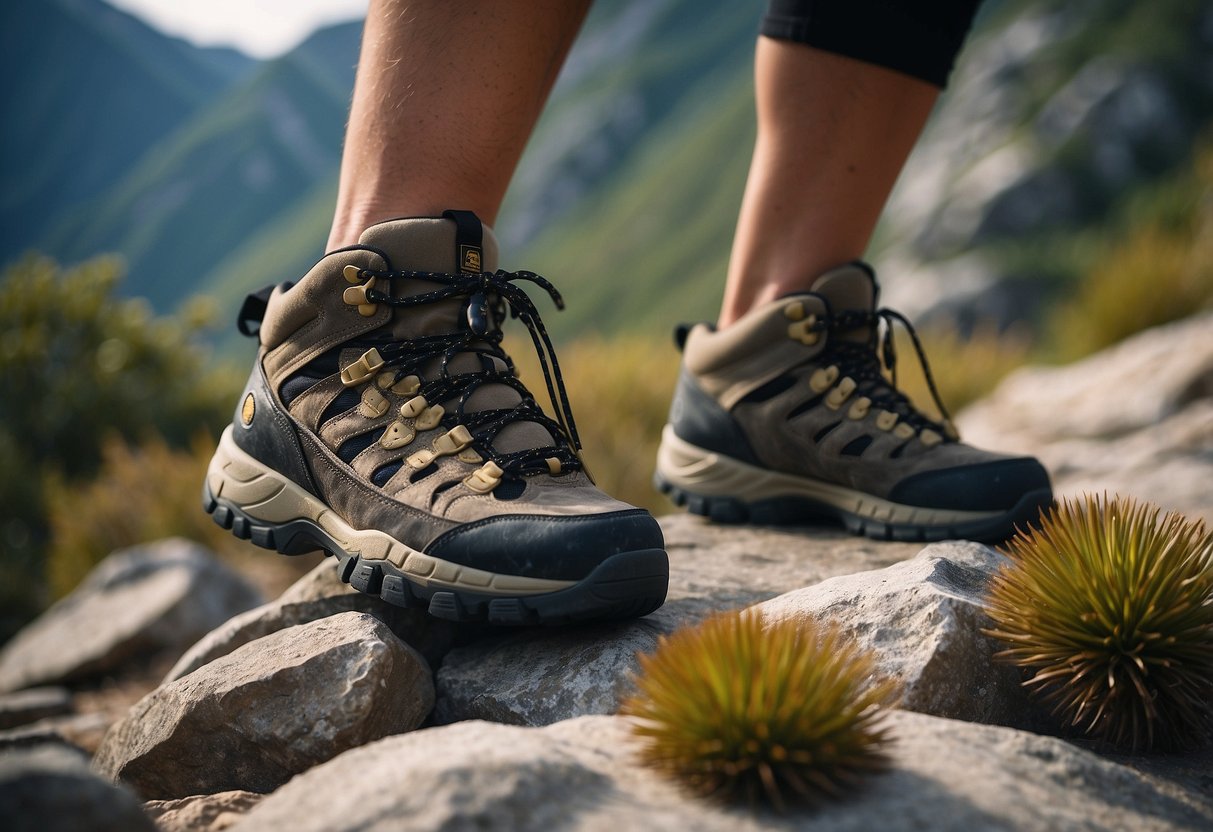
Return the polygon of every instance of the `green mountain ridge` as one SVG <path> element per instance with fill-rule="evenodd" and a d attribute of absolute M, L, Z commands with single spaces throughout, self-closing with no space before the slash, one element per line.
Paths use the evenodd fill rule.
<path fill-rule="evenodd" d="M 1187 164 L 1195 141 L 1213 122 L 1213 82 L 1203 58 L 1213 45 L 1213 6 L 1194 0 L 1144 7 L 1126 0 L 1005 0 L 987 4 L 924 138 L 894 194 L 870 255 L 883 271 L 888 297 L 915 315 L 1031 317 L 1075 275 L 1108 235 L 1115 209 Z M 4 142 L 10 194 L 34 193 L 30 222 L 6 226 L 4 258 L 34 246 L 68 262 L 104 251 L 119 251 L 130 264 L 124 291 L 168 310 L 194 293 L 212 294 L 224 310 L 234 309 L 243 293 L 268 283 L 297 278 L 320 254 L 330 221 L 343 131 L 359 45 L 358 23 L 322 29 L 293 51 L 272 61 L 244 65 L 237 56 L 192 48 L 136 25 L 107 36 L 103 23 L 70 23 L 106 8 L 96 0 L 48 0 L 71 38 L 93 37 L 118 55 L 107 86 L 141 88 L 147 68 L 134 54 L 173 66 L 144 95 L 165 102 L 154 141 L 149 127 L 115 153 L 112 121 L 93 109 L 123 110 L 112 96 L 79 103 L 78 68 L 56 68 L 39 54 L 21 53 L 37 67 L 13 72 L 51 88 L 40 111 L 25 91 L 4 102 L 14 114 L 31 107 L 31 125 L 45 123 L 53 107 L 83 112 L 63 147 L 47 140 L 44 154 L 24 126 Z M 507 267 L 539 270 L 562 288 L 570 309 L 548 320 L 557 337 L 665 328 L 679 320 L 712 317 L 719 299 L 753 136 L 751 62 L 760 3 L 601 0 L 592 11 L 525 154 L 496 227 Z M 42 193 L 84 158 L 108 171 L 83 192 Z M 84 154 L 79 136 L 95 138 L 96 153 Z"/>
<path fill-rule="evenodd" d="M 0 250 L 8 258 L 28 248 L 46 245 L 45 234 L 59 214 L 108 191 L 126 172 L 200 106 L 217 95 L 252 64 L 237 53 L 213 53 L 164 36 L 134 18 L 97 0 L 10 0 L 0 7 L 0 73 L 10 80 L 0 95 L 0 107 L 6 126 L 0 139 L 0 172 L 5 186 L 0 201 Z"/>

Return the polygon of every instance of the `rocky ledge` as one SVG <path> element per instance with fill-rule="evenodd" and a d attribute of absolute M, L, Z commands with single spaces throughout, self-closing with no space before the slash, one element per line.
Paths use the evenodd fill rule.
<path fill-rule="evenodd" d="M 359 594 L 337 581 L 330 559 L 268 604 L 206 551 L 174 540 L 117 554 L 0 652 L 0 734 L 0 815 L 39 832 L 78 828 L 247 829 L 647 828 L 652 829 L 1213 829 L 1213 750 L 1184 756 L 1111 754 L 1059 736 L 1055 724 L 1024 695 L 1019 672 L 992 660 L 997 646 L 984 636 L 983 591 L 1003 556 L 979 543 L 949 542 L 926 546 L 868 541 L 827 529 L 724 528 L 682 515 L 661 519 L 673 564 L 669 602 L 643 620 L 579 628 L 513 630 L 449 625 Z M 784 815 L 703 801 L 639 766 L 626 719 L 615 715 L 641 653 L 653 649 L 661 635 L 720 611 L 750 606 L 772 619 L 833 618 L 876 655 L 879 672 L 902 684 L 901 706 L 886 716 L 894 739 L 891 766 L 851 799 Z M 1206 337 L 1213 319 L 1207 316 L 1140 336 L 1139 348 L 1061 369 L 1023 371 L 961 420 L 971 436 L 994 436 L 1003 448 L 1040 453 L 1052 464 L 1063 494 L 1096 482 L 1199 516 L 1213 516 L 1213 495 L 1191 477 L 1213 482 L 1213 349 Z M 1121 402 L 1124 383 L 1147 398 L 1146 404 Z M 1031 395 L 1044 397 L 1050 406 L 1025 406 Z M 1147 456 L 1156 470 L 1141 476 Z"/>

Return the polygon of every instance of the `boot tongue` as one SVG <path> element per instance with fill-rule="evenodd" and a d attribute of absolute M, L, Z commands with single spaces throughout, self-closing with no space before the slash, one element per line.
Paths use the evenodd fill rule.
<path fill-rule="evenodd" d="M 874 273 L 867 264 L 857 261 L 823 273 L 812 285 L 811 292 L 826 298 L 834 315 L 845 311 L 874 312 L 878 291 Z M 872 326 L 846 331 L 832 337 L 859 343 L 866 343 L 872 338 Z"/>
<path fill-rule="evenodd" d="M 370 227 L 361 235 L 360 244 L 377 249 L 386 255 L 392 269 L 456 274 L 461 271 L 492 272 L 497 269 L 498 245 L 493 231 L 468 212 L 451 212 L 459 218 L 415 218 L 387 221 Z M 395 309 L 391 322 L 380 331 L 389 332 L 393 340 L 407 340 L 465 329 L 468 298 L 456 297 L 446 300 Z M 507 453 L 552 445 L 554 440 L 542 426 L 533 422 L 519 421 L 505 426 L 491 443 L 498 452 Z M 513 407 L 522 399 L 517 392 L 506 384 L 480 384 L 466 404 L 464 412 Z M 391 288 L 395 297 L 407 297 L 440 289 L 443 285 L 427 281 L 396 279 Z M 449 363 L 447 370 L 454 374 L 482 371 L 481 358 L 471 353 L 460 353 Z M 437 357 L 422 370 L 427 375 L 437 372 L 441 359 Z M 497 369 L 505 369 L 498 361 Z"/>

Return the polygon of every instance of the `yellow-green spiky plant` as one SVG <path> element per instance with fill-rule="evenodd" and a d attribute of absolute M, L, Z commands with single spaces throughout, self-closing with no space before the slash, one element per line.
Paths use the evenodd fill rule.
<path fill-rule="evenodd" d="M 986 633 L 1010 645 L 999 657 L 1028 669 L 1033 675 L 1025 682 L 1065 723 L 1093 738 L 1128 750 L 1187 749 L 1207 744 L 1213 735 L 1213 537 L 1201 523 L 1126 498 L 1104 496 L 1065 501 L 1043 516 L 1040 529 L 1018 533 L 1004 548 L 1011 561 L 991 581 L 988 611 L 996 626 Z"/>
<path fill-rule="evenodd" d="M 635 718 L 632 731 L 641 739 L 643 762 L 681 781 L 697 793 L 725 798 L 745 797 L 752 803 L 763 797 L 781 809 L 786 798 L 807 803 L 837 795 L 886 763 L 887 730 L 880 725 L 880 707 L 892 699 L 892 684 L 873 678 L 873 658 L 840 635 L 838 629 L 793 621 L 766 623 L 757 611 L 725 613 L 661 639 L 654 653 L 641 657 L 634 695 L 623 704 L 622 712 Z"/>

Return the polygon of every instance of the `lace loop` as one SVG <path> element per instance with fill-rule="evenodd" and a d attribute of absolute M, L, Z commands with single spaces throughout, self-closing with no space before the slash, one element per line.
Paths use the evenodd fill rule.
<path fill-rule="evenodd" d="M 869 395 L 874 403 L 883 404 L 890 401 L 909 409 L 897 408 L 902 416 L 912 416 L 928 425 L 938 425 L 949 438 L 958 439 L 959 434 L 938 390 L 919 336 L 910 321 L 902 314 L 885 306 L 872 312 L 848 310 L 833 316 L 828 316 L 817 324 L 821 329 L 837 332 L 871 329 L 873 333 L 871 342 L 865 346 L 843 341 L 834 341 L 833 346 L 851 354 L 852 361 L 860 365 L 860 369 L 849 373 L 859 381 L 874 385 L 878 379 L 873 377 L 872 364 L 879 379 L 883 381 L 882 366 L 889 371 L 891 384 L 888 389 L 896 398 Z M 913 408 L 909 401 L 897 388 L 897 356 L 893 328 L 895 323 L 901 324 L 911 339 L 930 394 L 941 416 L 941 422 L 937 423 L 927 418 Z M 872 352 L 879 340 L 879 352 Z"/>
<path fill-rule="evenodd" d="M 558 459 L 564 469 L 582 468 L 577 452 L 582 448 L 563 377 L 553 345 L 537 308 L 519 282 L 531 283 L 546 292 L 559 311 L 565 306 L 562 296 L 547 279 L 530 271 L 451 274 L 410 270 L 384 271 L 361 269 L 360 276 L 370 278 L 365 295 L 368 302 L 405 308 L 465 297 L 469 299 L 466 330 L 399 341 L 379 349 L 388 366 L 406 371 L 441 353 L 441 376 L 422 387 L 428 400 L 441 401 L 459 396 L 460 421 L 470 429 L 500 467 L 522 474 L 549 472 L 548 458 Z M 525 326 L 537 354 L 556 419 L 546 416 L 516 375 L 513 362 L 500 346 L 502 339 L 501 325 L 507 313 Z M 491 439 L 509 423 L 521 420 L 536 422 L 572 448 L 529 449 L 506 455 L 490 448 Z M 515 389 L 523 399 L 512 408 L 483 410 L 463 415 L 464 406 L 475 389 L 488 381 Z M 489 356 L 503 362 L 508 371 L 491 370 L 449 374 L 449 364 L 458 354 L 471 352 Z M 440 288 L 398 298 L 378 287 L 397 279 L 410 279 L 440 284 Z M 369 285 L 376 280 L 385 281 L 377 286 Z"/>

